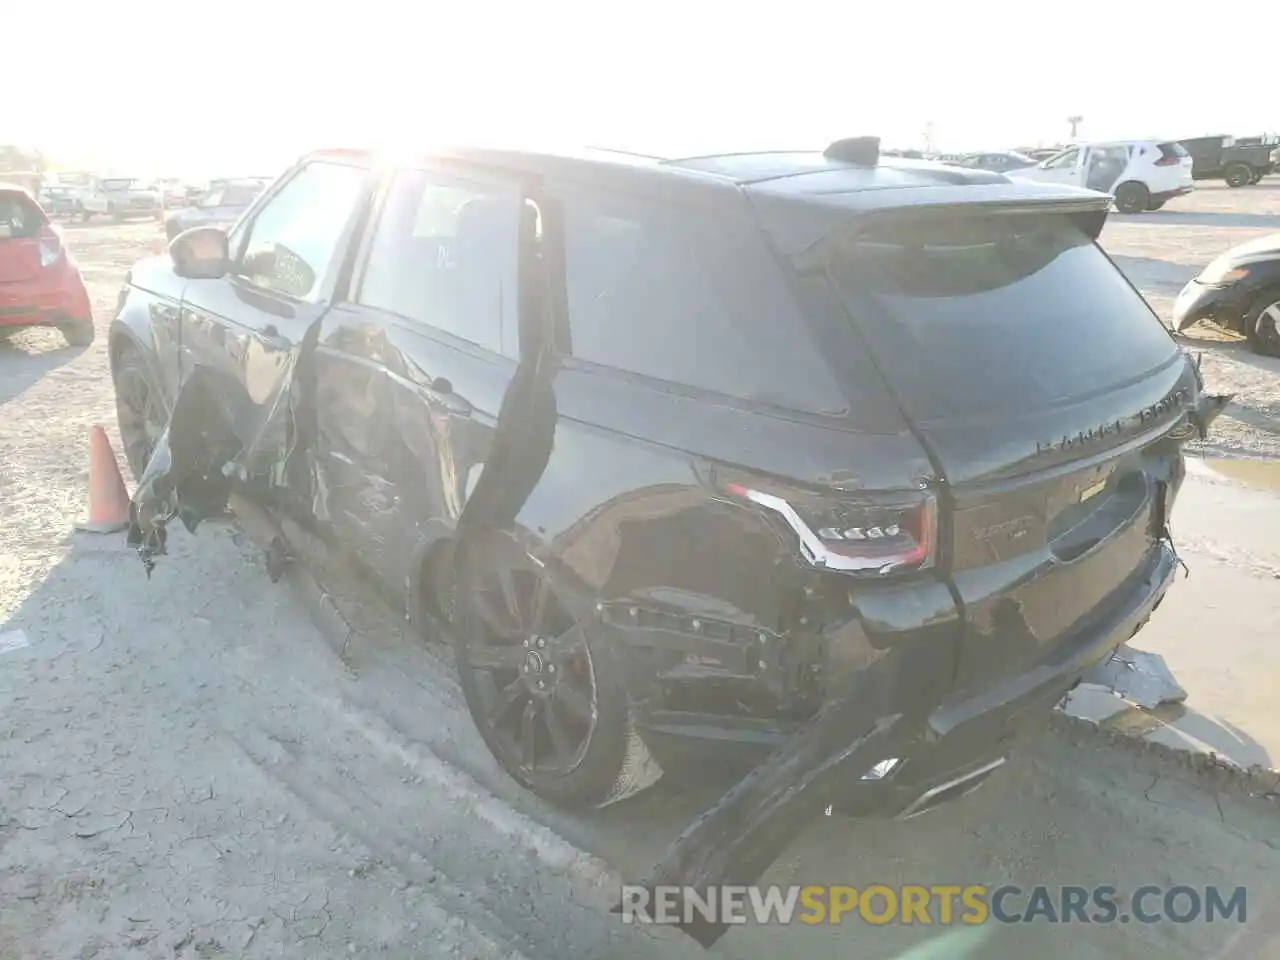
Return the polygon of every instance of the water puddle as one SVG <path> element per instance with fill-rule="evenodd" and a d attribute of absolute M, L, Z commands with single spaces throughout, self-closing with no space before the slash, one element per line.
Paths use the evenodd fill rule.
<path fill-rule="evenodd" d="M 1252 487 L 1276 491 L 1280 491 L 1280 460 L 1235 459 L 1223 458 L 1205 458 L 1198 462 L 1216 474 Z"/>

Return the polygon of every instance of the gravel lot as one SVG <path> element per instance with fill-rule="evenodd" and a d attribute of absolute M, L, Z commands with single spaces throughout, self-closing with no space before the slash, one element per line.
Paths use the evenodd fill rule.
<path fill-rule="evenodd" d="M 210 525 L 193 538 L 178 532 L 151 582 L 119 540 L 75 537 L 68 530 L 84 509 L 88 424 L 105 422 L 118 448 L 104 337 L 88 350 L 67 350 L 55 333 L 28 332 L 0 352 L 0 638 L 20 629 L 29 644 L 0 656 L 0 958 L 265 957 L 696 957 L 705 953 L 668 931 L 624 927 L 604 912 L 619 877 L 640 874 L 707 798 L 666 786 L 593 817 L 570 819 L 533 801 L 500 775 L 471 727 L 445 652 L 413 638 L 374 604 L 352 600 L 346 611 L 362 628 L 342 660 L 326 645 L 289 590 L 266 580 L 260 559 L 233 527 Z M 1245 886 L 1259 911 L 1280 892 L 1280 823 L 1274 804 L 1191 784 L 1160 765 L 1047 735 L 984 790 L 935 814 L 904 824 L 858 824 L 834 818 L 817 823 L 770 872 L 773 882 L 1113 884 L 1123 890 L 1142 883 Z M 1109 251 L 1162 312 L 1187 277 L 1228 245 L 1280 227 L 1280 181 L 1238 191 L 1208 187 L 1158 213 L 1114 220 L 1103 238 Z M 962 932 L 982 957 L 1205 957 L 1232 932 L 1221 925 L 989 926 Z M 1277 456 L 1280 362 L 1255 359 L 1240 345 L 1193 330 L 1212 386 L 1238 392 L 1231 419 L 1209 452 Z M 742 929 L 729 934 L 711 954 L 734 959 L 892 957 L 943 932 L 915 927 L 871 928 Z M 155 223 L 68 227 L 104 332 L 124 270 L 161 240 Z"/>

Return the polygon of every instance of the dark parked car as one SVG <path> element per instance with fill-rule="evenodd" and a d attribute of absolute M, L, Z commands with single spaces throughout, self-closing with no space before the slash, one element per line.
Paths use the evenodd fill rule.
<path fill-rule="evenodd" d="M 166 235 L 171 239 L 184 230 L 200 225 L 231 226 L 248 209 L 266 187 L 268 182 L 247 179 L 218 182 L 194 204 L 180 208 L 167 216 L 165 220 Z"/>
<path fill-rule="evenodd" d="M 164 549 L 166 520 L 177 515 L 191 528 L 232 500 L 271 515 L 294 545 L 314 541 L 359 563 L 432 635 L 452 638 L 466 701 L 488 747 L 515 779 L 560 804 L 597 805 L 628 794 L 670 768 L 738 752 L 750 762 L 790 742 L 824 706 L 850 699 L 863 670 L 895 666 L 874 700 L 893 712 L 924 703 L 931 732 L 908 751 L 871 758 L 854 779 L 882 783 L 875 813 L 911 815 L 976 787 L 1083 673 L 1137 631 L 1163 599 L 1177 565 L 1166 524 L 1183 476 L 1182 445 L 1204 430 L 1224 400 L 1204 395 L 1197 368 L 1096 243 L 1110 197 L 920 161 L 880 160 L 874 138 L 855 138 L 820 153 L 727 155 L 665 161 L 591 151 L 566 156 L 476 149 L 421 156 L 391 170 L 361 152 L 315 152 L 285 173 L 231 231 L 196 228 L 130 270 L 109 335 L 122 439 L 139 483 L 130 538 L 149 565 Z"/>
<path fill-rule="evenodd" d="M 1226 328 L 1245 335 L 1256 352 L 1280 357 L 1280 233 L 1261 237 L 1232 248 L 1214 260 L 1195 278 L 1186 284 L 1175 302 L 1173 317 L 1175 329 L 1182 332 L 1201 320 L 1214 320 Z"/>
<path fill-rule="evenodd" d="M 1276 144 L 1263 142 L 1266 138 L 1254 138 L 1258 143 L 1246 143 L 1229 136 L 1218 135 L 1186 139 L 1178 142 L 1191 155 L 1193 162 L 1192 174 L 1194 179 L 1223 179 L 1229 186 L 1236 188 L 1258 183 L 1275 169 L 1275 161 L 1272 154 Z"/>

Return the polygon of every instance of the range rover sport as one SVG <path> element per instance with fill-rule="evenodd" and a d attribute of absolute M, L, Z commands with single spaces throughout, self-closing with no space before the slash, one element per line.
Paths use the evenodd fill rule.
<path fill-rule="evenodd" d="M 472 149 L 426 154 L 395 164 L 354 149 L 310 153 L 271 186 L 229 233 L 197 226 L 130 271 L 109 336 L 121 432 L 138 485 L 130 537 L 149 564 L 164 550 L 165 524 L 177 515 L 191 528 L 234 495 L 374 575 L 431 636 L 451 638 L 467 703 L 489 749 L 516 780 L 557 803 L 589 807 L 624 797 L 668 770 L 735 751 L 754 758 L 780 747 L 872 664 L 893 658 L 901 696 L 937 690 L 927 745 L 876 765 L 884 815 L 911 815 L 973 787 L 1002 762 L 1011 741 L 1148 619 L 1174 577 L 1176 558 L 1167 524 L 1183 475 L 1182 445 L 1205 431 L 1224 399 L 1205 395 L 1197 369 L 1096 242 L 1111 199 L 1102 193 L 879 155 L 877 140 L 860 137 L 815 153 L 761 153 L 664 160 L 594 151 L 557 154 Z"/>

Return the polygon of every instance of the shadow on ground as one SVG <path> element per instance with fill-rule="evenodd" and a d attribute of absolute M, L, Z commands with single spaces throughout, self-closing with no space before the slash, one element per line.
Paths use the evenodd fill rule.
<path fill-rule="evenodd" d="M 72 361 L 89 348 L 83 347 L 67 347 L 57 331 L 20 330 L 0 338 L 0 405 L 13 399 L 50 372 Z M 52 337 L 58 338 L 53 344 L 46 338 Z"/>

